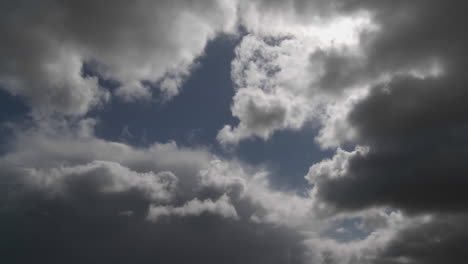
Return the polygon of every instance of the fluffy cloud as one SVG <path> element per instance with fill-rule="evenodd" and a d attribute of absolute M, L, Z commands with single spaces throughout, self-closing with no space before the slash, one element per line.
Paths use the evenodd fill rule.
<path fill-rule="evenodd" d="M 143 85 L 143 81 L 158 82 L 158 87 L 167 98 L 177 94 L 181 84 L 189 72 L 195 59 L 202 54 L 206 43 L 219 32 L 233 32 L 236 22 L 236 4 L 231 1 L 139 1 L 129 4 L 125 1 L 115 1 L 111 4 L 91 1 L 60 1 L 50 0 L 39 3 L 25 0 L 13 3 L 1 2 L 1 10 L 0 31 L 5 40 L 0 45 L 0 86 L 13 94 L 26 97 L 35 110 L 43 112 L 56 112 L 66 114 L 83 114 L 109 97 L 109 93 L 98 85 L 96 77 L 83 77 L 82 70 L 84 63 L 93 63 L 98 74 L 104 78 L 118 81 L 121 85 L 117 91 L 118 95 L 128 99 L 147 97 L 152 93 L 148 86 Z"/>
<path fill-rule="evenodd" d="M 346 104 L 350 97 L 356 97 L 377 84 L 387 82 L 399 75 L 408 75 L 416 77 L 439 76 L 450 69 L 456 70 L 460 55 L 463 41 L 455 38 L 459 27 L 450 25 L 450 18 L 443 18 L 439 26 L 424 21 L 435 21 L 434 17 L 441 8 L 454 15 L 460 14 L 453 7 L 431 2 L 427 5 L 417 2 L 410 4 L 400 0 L 393 5 L 377 4 L 366 1 L 343 2 L 339 1 L 322 2 L 292 1 L 266 3 L 262 1 L 254 1 L 249 4 L 241 4 L 242 14 L 241 21 L 249 33 L 238 48 L 236 59 L 233 63 L 233 79 L 238 89 L 233 101 L 232 112 L 241 122 L 236 126 L 225 126 L 217 136 L 221 143 L 235 143 L 245 138 L 256 137 L 267 139 L 277 130 L 289 129 L 298 130 L 307 121 L 317 122 L 324 126 L 317 141 L 324 147 L 338 146 L 342 141 L 352 138 L 331 127 L 336 125 L 336 115 L 328 115 L 337 105 Z M 351 105 L 345 109 L 341 106 L 340 114 L 350 111 Z M 428 32 L 429 28 L 434 28 L 437 39 Z M 350 126 L 340 125 L 340 129 L 350 129 Z M 332 138 L 336 136 L 343 138 L 337 140 Z"/>
<path fill-rule="evenodd" d="M 330 73 L 324 69 L 330 62 L 322 58 L 323 54 L 339 49 L 345 49 L 357 54 L 357 48 L 359 32 L 371 26 L 367 17 L 341 17 L 334 20 L 322 23 L 319 27 L 312 25 L 290 24 L 285 28 L 273 33 L 266 33 L 259 29 L 244 37 L 241 43 L 236 49 L 236 57 L 232 64 L 232 78 L 236 86 L 236 91 L 231 109 L 233 115 L 239 119 L 239 124 L 235 127 L 227 125 L 218 133 L 218 140 L 224 144 L 233 144 L 250 137 L 258 137 L 266 140 L 276 131 L 285 129 L 298 130 L 308 121 L 316 120 L 324 114 L 324 105 L 330 101 L 330 97 L 334 98 L 334 92 L 329 89 L 330 84 L 318 83 L 323 79 L 331 79 Z M 274 25 L 267 27 L 275 30 Z"/>
<path fill-rule="evenodd" d="M 116 193 L 128 191 L 134 189 L 141 193 L 150 200 L 159 201 L 169 200 L 173 194 L 177 184 L 177 178 L 172 172 L 163 172 L 155 173 L 151 172 L 143 173 L 132 171 L 116 162 L 102 161 L 94 161 L 88 164 L 69 167 L 63 167 L 47 169 L 25 168 L 18 171 L 18 177 L 24 177 L 23 183 L 29 187 L 33 188 L 37 188 L 52 195 L 66 195 L 70 188 L 74 188 L 79 185 L 85 183 L 84 188 L 94 189 L 98 192 L 107 193 Z"/>

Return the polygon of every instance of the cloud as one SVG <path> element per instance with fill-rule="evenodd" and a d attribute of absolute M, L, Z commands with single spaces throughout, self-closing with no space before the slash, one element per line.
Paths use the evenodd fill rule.
<path fill-rule="evenodd" d="M 103 262 L 137 260 L 143 263 L 171 259 L 214 262 L 225 261 L 252 263 L 307 263 L 313 260 L 320 264 L 324 255 L 331 254 L 337 259 L 362 258 L 376 255 L 398 229 L 394 226 L 406 226 L 407 218 L 398 213 L 390 213 L 375 209 L 348 214 L 335 211 L 318 200 L 313 192 L 301 194 L 277 189 L 270 184 L 268 171 L 260 168 L 252 168 L 235 160 L 221 159 L 203 149 L 182 148 L 173 143 L 164 144 L 156 143 L 143 149 L 96 138 L 94 134 L 95 120 L 85 119 L 78 122 L 49 119 L 34 127 L 17 128 L 8 153 L 0 158 L 0 177 L 2 200 L 0 207 L 2 226 L 9 228 L 5 232 L 8 243 L 5 247 L 11 249 L 5 258 L 25 263 L 29 256 L 48 260 L 57 249 L 62 249 L 54 257 L 61 261 L 73 257 L 73 261 L 80 262 L 89 259 L 97 259 Z M 365 240 L 341 241 L 326 230 L 347 226 L 341 223 L 350 218 L 361 222 L 359 229 L 366 230 Z M 57 241 L 69 241 L 82 257 L 76 256 Z M 14 253 L 29 249 L 34 243 L 41 246 L 26 256 Z M 26 238 L 28 242 L 18 243 Z M 324 248 L 322 241 L 328 241 Z"/>
<path fill-rule="evenodd" d="M 468 239 L 468 235 L 464 227 L 466 222 L 466 215 L 450 215 L 446 216 L 436 216 L 423 223 L 412 225 L 400 231 L 398 235 L 385 249 L 381 254 L 377 263 L 409 263 L 414 264 L 423 263 L 434 264 L 432 263 L 458 262 L 463 261 L 467 256 L 466 251 L 463 246 Z"/>
<path fill-rule="evenodd" d="M 353 68 L 351 63 L 345 68 L 332 72 L 327 70 L 328 65 L 341 65 L 340 57 L 336 54 L 336 61 L 329 61 L 329 53 L 341 54 L 341 50 L 346 50 L 350 53 L 349 57 L 358 57 L 359 34 L 373 26 L 370 20 L 364 13 L 360 16 L 340 16 L 318 21 L 296 20 L 292 18 L 288 11 L 283 12 L 272 7 L 263 12 L 257 9 L 257 5 L 246 7 L 250 11 L 243 15 L 243 22 L 249 34 L 243 37 L 241 44 L 236 49 L 236 57 L 232 63 L 232 69 L 231 74 L 236 90 L 231 109 L 232 115 L 240 120 L 236 126 L 227 125 L 218 133 L 218 141 L 225 145 L 236 144 L 240 141 L 254 136 L 267 141 L 275 131 L 284 130 L 297 130 L 302 128 L 306 122 L 316 121 L 322 116 L 326 105 L 331 101 L 337 100 L 338 93 L 333 91 L 339 84 L 331 83 L 335 77 L 331 74 L 340 75 L 348 74 L 348 69 Z M 355 75 L 350 71 L 349 78 Z"/>
<path fill-rule="evenodd" d="M 228 196 L 224 195 L 215 201 L 208 199 L 201 201 L 196 198 L 187 202 L 186 204 L 180 207 L 164 206 L 154 206 L 150 207 L 148 214 L 148 219 L 152 221 L 157 221 L 158 218 L 165 216 L 169 216 L 174 215 L 183 217 L 192 215 L 194 216 L 198 216 L 205 212 L 206 212 L 222 216 L 222 217 L 227 218 L 238 219 L 238 215 L 234 206 L 230 204 Z"/>
<path fill-rule="evenodd" d="M 331 122 L 325 122 L 317 141 L 325 147 L 341 146 L 349 150 L 338 149 L 334 157 L 311 166 L 307 179 L 313 184 L 316 197 L 339 211 L 360 211 L 369 208 L 389 207 L 399 209 L 412 215 L 427 215 L 426 220 L 409 225 L 394 234 L 387 244 L 373 258 L 369 263 L 435 263 L 456 262 L 467 257 L 459 248 L 468 237 L 462 230 L 466 211 L 467 198 L 465 194 L 466 179 L 466 127 L 467 123 L 465 102 L 467 94 L 465 89 L 466 77 L 461 71 L 466 65 L 460 59 L 465 53 L 466 38 L 459 23 L 465 19 L 454 4 L 434 1 L 397 1 L 391 4 L 356 1 L 345 9 L 363 8 L 370 10 L 379 29 L 378 34 L 362 35 L 361 40 L 366 51 L 363 64 L 357 68 L 344 71 L 356 73 L 357 77 L 353 81 L 344 76 L 336 75 L 334 80 L 350 82 L 363 79 L 369 82 L 367 90 L 345 105 L 337 107 L 338 111 L 329 112 Z M 348 63 L 344 62 L 339 67 L 347 67 Z M 337 69 L 332 65 L 327 71 Z"/>
<path fill-rule="evenodd" d="M 392 208 L 416 215 L 431 214 L 435 228 L 442 222 L 453 230 L 459 228 L 459 220 L 446 215 L 465 213 L 467 201 L 465 193 L 466 155 L 466 78 L 463 70 L 467 64 L 461 58 L 465 57 L 466 35 L 462 26 L 465 18 L 458 6 L 450 2 L 430 1 L 395 1 L 390 4 L 371 1 L 337 1 L 328 2 L 286 1 L 269 3 L 258 1 L 251 5 L 243 22 L 249 32 L 259 40 L 256 48 L 246 45 L 239 49 L 233 65 L 233 79 L 238 87 L 232 108 L 233 115 L 241 120 L 237 126 L 226 126 L 217 137 L 223 143 L 234 143 L 250 137 L 269 138 L 275 131 L 283 129 L 298 129 L 307 121 L 317 122 L 321 128 L 315 142 L 326 148 L 338 148 L 335 156 L 312 166 L 307 177 L 313 185 L 312 195 L 316 206 L 323 202 L 337 211 L 358 212 L 372 208 Z M 329 246 L 334 249 L 320 258 L 325 263 L 440 263 L 451 257 L 445 248 L 458 247 L 450 239 L 431 245 L 425 236 L 425 229 L 410 224 L 404 231 L 393 233 L 395 244 L 385 251 L 388 258 L 375 256 L 359 260 L 334 256 L 338 245 Z M 342 42 L 343 46 L 331 45 L 305 45 L 297 59 L 284 43 L 306 39 L 303 25 L 324 22 L 339 17 L 368 17 L 371 26 L 350 30 L 357 35 L 354 42 Z M 281 73 L 287 68 L 282 56 L 299 61 L 289 83 Z M 296 106 L 302 110 L 290 115 L 290 105 Z M 426 245 L 434 250 L 434 258 L 430 257 L 432 252 L 422 250 Z M 421 244 L 421 248 L 413 246 L 406 240 Z M 465 239 L 464 233 L 460 235 L 458 242 Z M 455 254 L 455 260 L 464 254 Z"/>
<path fill-rule="evenodd" d="M 390 205 L 415 211 L 451 211 L 466 210 L 466 200 L 464 188 L 466 184 L 465 176 L 467 169 L 463 162 L 466 158 L 465 150 L 467 139 L 465 135 L 467 121 L 463 113 L 467 112 L 465 104 L 467 97 L 462 76 L 449 74 L 442 77 L 419 78 L 415 77 L 399 77 L 386 84 L 374 87 L 368 95 L 353 106 L 346 120 L 355 130 L 357 135 L 354 141 L 361 145 L 365 145 L 369 149 L 367 153 L 358 152 L 348 153 L 345 161 L 347 165 L 346 169 L 338 171 L 342 162 L 340 158 L 343 152 L 338 152 L 333 160 L 311 167 L 310 178 L 324 176 L 328 179 L 318 186 L 325 198 L 344 207 L 359 208 L 375 205 Z M 329 171 L 321 170 L 323 164 Z M 338 172 L 342 177 L 334 177 Z"/>
<path fill-rule="evenodd" d="M 84 184 L 83 189 L 93 190 L 104 193 L 115 193 L 128 191 L 134 189 L 141 193 L 150 200 L 159 201 L 170 200 L 177 185 L 177 178 L 173 173 L 164 171 L 156 173 L 150 172 L 140 173 L 130 170 L 116 162 L 102 161 L 93 161 L 91 163 L 69 167 L 62 166 L 57 168 L 45 169 L 25 168 L 20 170 L 18 177 L 24 177 L 24 184 L 29 185 L 34 188 L 38 188 L 52 195 L 66 195 L 69 189 Z"/>
<path fill-rule="evenodd" d="M 1 45 L 0 82 L 2 88 L 26 98 L 38 115 L 28 124 L 15 124 L 5 155 L 0 156 L 0 209 L 1 247 L 7 249 L 6 259 L 18 263 L 39 259 L 46 262 L 151 263 L 155 262 L 256 263 L 434 263 L 459 262 L 466 257 L 463 248 L 468 236 L 463 230 L 468 199 L 466 195 L 467 101 L 464 54 L 466 45 L 463 10 L 449 1 L 394 1 L 390 3 L 363 0 L 303 1 L 138 1 L 130 5 L 117 0 L 112 6 L 87 1 L 76 3 L 51 0 L 41 4 L 25 1 L 0 4 L 5 13 L 0 19 L 0 31 L 7 38 Z M 231 111 L 240 123 L 227 125 L 216 136 L 219 142 L 227 146 L 252 137 L 268 140 L 276 131 L 301 129 L 309 121 L 321 128 L 315 140 L 321 147 L 336 149 L 335 156 L 312 165 L 306 177 L 310 184 L 301 194 L 271 185 L 268 171 L 215 155 L 207 149 L 182 147 L 173 142 L 152 144 L 141 148 L 97 138 L 94 133 L 95 120 L 79 117 L 110 98 L 110 92 L 99 86 L 98 79 L 82 73 L 83 65 L 92 65 L 100 78 L 117 80 L 121 85 L 113 94 L 129 100 L 149 97 L 152 89 L 142 83 L 158 86 L 166 99 L 176 95 L 207 42 L 221 32 L 233 32 L 238 22 L 245 34 L 236 50 L 231 73 L 235 88 Z M 79 116 L 72 119 L 54 116 L 49 113 Z"/>
<path fill-rule="evenodd" d="M 237 161 L 222 160 L 203 149 L 189 149 L 178 147 L 175 143 L 157 144 L 144 148 L 135 148 L 121 143 L 111 142 L 96 138 L 93 132 L 95 121 L 87 119 L 76 122 L 48 119 L 36 127 L 17 129 L 8 153 L 0 158 L 0 185 L 2 196 L 0 208 L 3 238 L 0 242 L 9 253 L 4 258 L 19 263 L 28 262 L 32 257 L 53 261 L 69 261 L 73 263 L 89 260 L 98 260 L 104 263 L 136 261 L 140 263 L 174 260 L 183 262 L 192 261 L 239 263 L 306 263 L 308 248 L 303 245 L 304 237 L 300 232 L 285 225 L 274 226 L 269 223 L 252 222 L 249 216 L 264 208 L 251 202 L 249 197 L 263 194 L 247 191 L 249 185 L 255 184 Z M 16 252 L 28 251 L 27 256 Z M 68 250 L 68 246 L 73 246 L 74 252 Z M 63 247 L 63 241 L 67 241 L 67 248 Z M 39 246 L 31 250 L 32 245 Z"/>
<path fill-rule="evenodd" d="M 451 26 L 452 16 L 443 17 L 440 24 L 432 25 L 440 8 L 455 16 L 460 16 L 459 11 L 453 10 L 453 5 L 443 5 L 432 0 L 427 4 L 417 1 L 410 4 L 404 1 L 397 1 L 395 5 L 377 4 L 366 1 L 343 2 L 339 1 L 321 2 L 293 1 L 266 3 L 262 1 L 255 1 L 250 4 L 241 3 L 241 10 L 245 10 L 240 20 L 250 33 L 238 48 L 237 57 L 233 64 L 233 79 L 238 88 L 232 107 L 233 116 L 239 118 L 240 122 L 237 126 L 227 125 L 219 133 L 218 140 L 224 144 L 233 143 L 251 137 L 259 137 L 266 140 L 276 131 L 286 129 L 298 130 L 309 120 L 323 125 L 322 134 L 329 130 L 330 120 L 336 118 L 326 114 L 334 104 L 342 104 L 355 94 L 381 83 L 391 81 L 395 76 L 408 74 L 417 77 L 439 76 L 450 69 L 456 71 L 463 48 L 464 38 L 457 37 L 462 30 L 459 26 Z M 325 147 L 340 145 L 328 135 L 320 135 L 318 142 Z M 431 33 L 431 28 L 435 29 L 434 33 L 437 38 Z"/>
<path fill-rule="evenodd" d="M 140 263 L 151 263 L 163 261 L 219 263 L 221 261 L 227 263 L 306 263 L 302 255 L 305 249 L 301 242 L 303 238 L 294 231 L 281 227 L 272 228 L 268 226 L 241 221 L 227 221 L 221 217 L 205 214 L 194 217 L 172 217 L 166 221 L 161 220 L 155 223 L 146 219 L 148 202 L 137 193 L 127 192 L 99 194 L 78 192 L 74 195 L 50 198 L 45 197 L 40 193 L 28 193 L 14 199 L 11 194 L 8 207 L 1 206 L 1 230 L 3 235 L 0 243 L 5 250 L 4 259 L 17 263 L 25 263 L 38 259 L 55 263 L 66 261 L 70 263 L 80 263 L 84 261 L 98 261 L 102 263 L 125 263 L 133 261 Z"/>
<path fill-rule="evenodd" d="M 130 3 L 123 1 L 116 1 L 111 4 L 88 1 L 61 1 L 49 0 L 40 4 L 32 1 L 23 0 L 18 2 L 0 4 L 2 9 L 0 32 L 5 38 L 1 45 L 0 84 L 3 89 L 26 98 L 36 111 L 48 113 L 53 112 L 74 115 L 82 115 L 91 108 L 107 100 L 110 93 L 98 85 L 96 77 L 84 77 L 82 73 L 83 63 L 97 63 L 96 71 L 101 77 L 118 81 L 121 85 L 117 91 L 118 95 L 127 99 L 144 98 L 150 96 L 152 90 L 147 86 L 143 85 L 143 81 L 158 82 L 160 91 L 168 98 L 177 94 L 183 81 L 189 73 L 195 59 L 202 54 L 207 42 L 220 32 L 234 32 L 236 21 L 236 2 L 226 1 L 161 1 L 155 2 L 142 0 Z"/>

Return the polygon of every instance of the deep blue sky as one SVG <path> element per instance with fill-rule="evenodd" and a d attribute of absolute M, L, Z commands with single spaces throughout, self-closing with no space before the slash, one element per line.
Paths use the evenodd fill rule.
<path fill-rule="evenodd" d="M 166 142 L 174 139 L 178 144 L 186 146 L 195 145 L 209 145 L 213 144 L 217 133 L 224 125 L 236 122 L 231 116 L 229 108 L 234 92 L 230 78 L 230 64 L 234 57 L 234 49 L 240 40 L 226 36 L 222 36 L 211 42 L 206 49 L 206 54 L 199 59 L 195 68 L 183 86 L 180 94 L 165 103 L 161 103 L 156 92 L 151 102 L 127 103 L 114 96 L 112 102 L 91 114 L 100 120 L 96 132 L 99 137 L 115 140 L 123 140 L 135 145 L 145 145 L 149 142 Z M 125 136 L 122 132 L 125 128 L 134 136 Z"/>

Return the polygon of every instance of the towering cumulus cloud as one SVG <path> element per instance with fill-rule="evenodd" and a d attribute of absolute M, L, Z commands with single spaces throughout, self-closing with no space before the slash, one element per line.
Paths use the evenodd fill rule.
<path fill-rule="evenodd" d="M 463 26 L 468 22 L 463 7 L 455 1 L 289 0 L 285 1 L 237 0 L 37 1 L 0 1 L 0 172 L 0 263 L 209 263 L 414 264 L 464 263 L 467 258 L 468 182 L 468 96 L 466 68 L 468 37 Z M 293 177 L 301 168 L 287 172 L 292 146 L 305 166 L 300 182 Z M 306 133 L 317 148 L 311 150 L 296 137 Z M 197 122 L 196 114 L 203 115 L 204 122 Z"/>

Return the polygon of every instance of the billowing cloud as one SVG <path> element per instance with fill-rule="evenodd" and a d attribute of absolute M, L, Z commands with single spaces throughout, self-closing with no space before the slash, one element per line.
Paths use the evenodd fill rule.
<path fill-rule="evenodd" d="M 151 94 L 151 89 L 144 82 L 158 82 L 158 87 L 167 98 L 177 94 L 184 79 L 189 73 L 195 59 L 202 54 L 207 42 L 219 32 L 234 32 L 236 21 L 236 7 L 233 1 L 137 1 L 130 5 L 125 1 L 115 1 L 111 4 L 92 1 L 58 1 L 52 0 L 39 3 L 25 0 L 13 3 L 1 2 L 0 32 L 4 37 L 0 47 L 0 86 L 13 94 L 26 97 L 35 109 L 44 112 L 55 112 L 67 114 L 83 114 L 109 97 L 109 92 L 98 85 L 96 77 L 85 77 L 82 73 L 83 63 L 91 63 L 95 65 L 94 69 L 102 78 L 116 80 L 121 84 L 116 94 L 128 99 L 147 97 Z"/>
<path fill-rule="evenodd" d="M 223 143 L 235 143 L 243 139 L 255 136 L 266 139 L 277 130 L 289 129 L 298 130 L 306 121 L 315 120 L 319 115 L 318 122 L 329 126 L 329 119 L 324 113 L 329 112 L 328 105 L 341 104 L 357 90 L 365 90 L 379 83 L 387 82 L 395 76 L 408 74 L 417 77 L 432 76 L 436 77 L 453 68 L 461 54 L 462 41 L 456 39 L 457 25 L 445 31 L 442 25 L 450 25 L 450 18 L 444 18 L 441 24 L 433 25 L 439 9 L 443 9 L 451 14 L 458 15 L 458 11 L 432 1 L 428 5 L 417 2 L 409 4 L 400 0 L 395 5 L 377 4 L 366 1 L 355 1 L 351 2 L 333 1 L 329 3 L 300 1 L 292 1 L 268 3 L 261 1 L 254 1 L 254 3 L 241 5 L 245 12 L 241 20 L 250 33 L 259 39 L 258 44 L 253 44 L 251 35 L 247 36 L 245 42 L 238 49 L 237 58 L 233 63 L 233 79 L 239 88 L 233 103 L 232 114 L 241 121 L 237 127 L 226 126 L 219 134 L 219 140 Z M 337 145 L 331 140 L 325 141 L 328 135 L 324 135 L 319 142 L 325 146 Z M 438 37 L 429 34 L 431 27 Z M 327 105 L 326 109 L 316 108 L 323 104 Z"/>
<path fill-rule="evenodd" d="M 436 14 L 436 8 L 444 8 L 436 3 L 421 7 L 424 11 L 414 11 L 413 2 L 408 8 L 404 5 L 382 10 L 381 18 L 385 30 L 371 42 L 369 60 L 380 67 L 417 67 L 419 62 L 439 58 L 443 70 L 437 74 L 419 74 L 409 71 L 400 71 L 389 79 L 371 87 L 369 92 L 350 105 L 342 121 L 343 126 L 326 127 L 331 134 L 342 134 L 352 130 L 353 137 L 343 140 L 369 148 L 365 154 L 360 151 L 348 154 L 346 159 L 347 169 L 338 171 L 342 163 L 342 151 L 332 160 L 313 166 L 309 175 L 322 181 L 320 174 L 328 179 L 319 185 L 319 191 L 327 199 L 345 207 L 358 208 L 375 205 L 391 205 L 410 210 L 439 211 L 466 210 L 466 201 L 464 187 L 466 183 L 465 175 L 467 171 L 463 161 L 467 158 L 464 150 L 466 146 L 466 111 L 465 102 L 468 95 L 465 88 L 466 78 L 460 71 L 464 63 L 459 61 L 458 56 L 463 51 L 464 39 L 460 36 L 459 41 L 450 41 L 457 27 L 446 31 L 436 32 L 442 40 L 438 41 L 431 37 L 426 41 L 424 35 L 431 25 L 422 22 Z M 413 16 L 400 20 L 389 19 L 387 12 L 396 12 L 401 8 L 409 12 L 415 12 Z M 404 43 L 398 49 L 390 50 L 383 39 Z M 420 37 L 417 43 L 404 41 L 410 31 Z M 408 23 L 408 27 L 394 27 L 393 23 Z M 384 56 L 383 52 L 393 52 L 393 55 Z M 323 164 L 327 168 L 327 172 L 320 169 Z M 458 12 L 450 12 L 451 16 L 456 16 Z M 404 54 L 412 52 L 414 58 Z M 448 23 L 449 18 L 443 18 L 444 23 Z M 343 177 L 334 177 L 338 172 Z"/>
<path fill-rule="evenodd" d="M 366 16 L 362 17 L 340 17 L 334 20 L 324 22 L 318 27 L 313 25 L 295 24 L 291 22 L 284 28 L 279 27 L 278 32 L 266 33 L 259 29 L 244 37 L 241 43 L 236 49 L 236 57 L 232 64 L 232 78 L 237 88 L 231 109 L 233 115 L 239 119 L 239 124 L 234 127 L 227 125 L 218 133 L 218 140 L 224 144 L 234 144 L 246 138 L 257 137 L 267 140 L 275 131 L 288 129 L 297 130 L 303 127 L 306 122 L 320 119 L 325 109 L 324 105 L 330 101 L 330 97 L 335 98 L 336 94 L 329 87 L 322 79 L 331 79 L 330 74 L 326 69 L 330 62 L 322 58 L 325 54 L 332 53 L 337 49 L 348 49 L 352 52 L 358 53 L 357 47 L 359 32 L 372 26 Z M 267 24 L 274 23 L 275 18 L 271 17 Z M 274 25 L 268 28 L 275 29 Z"/>

